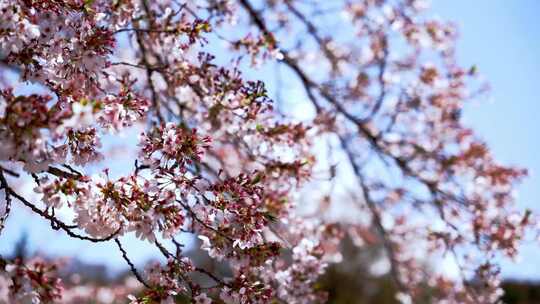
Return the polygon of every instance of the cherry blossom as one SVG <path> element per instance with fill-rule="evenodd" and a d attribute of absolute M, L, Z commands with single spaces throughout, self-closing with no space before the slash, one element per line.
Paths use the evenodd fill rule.
<path fill-rule="evenodd" d="M 138 285 L 102 288 L 103 298 L 134 303 L 174 303 L 178 297 L 196 303 L 325 303 L 328 295 L 316 285 L 330 264 L 342 262 L 340 243 L 350 237 L 360 249 L 381 248 L 400 302 L 413 304 L 430 286 L 434 303 L 494 303 L 501 297 L 500 272 L 495 257 L 517 258 L 520 245 L 536 223 L 536 215 L 515 205 L 515 188 L 528 172 L 498 162 L 479 137 L 460 120 L 464 106 L 486 94 L 486 87 L 478 78 L 476 68 L 461 67 L 455 56 L 457 33 L 454 24 L 432 17 L 420 0 L 381 1 L 369 0 L 299 2 L 286 0 L 114 1 L 27 1 L 5 0 L 0 3 L 0 185 L 2 194 L 0 233 L 13 206 L 24 207 L 51 223 L 51 228 L 83 241 L 115 243 Z M 48 303 L 92 298 L 94 287 L 65 285 L 55 276 L 56 266 L 43 260 L 0 260 L 0 291 L 7 290 L 10 299 Z M 153 262 L 138 270 L 122 244 L 124 235 L 133 234 L 147 246 L 153 246 L 167 262 Z M 227 273 L 199 266 L 183 249 L 185 239 L 193 238 L 212 261 L 225 264 Z M 433 272 L 424 265 L 450 257 L 459 271 L 459 278 Z M 122 156 L 134 165 L 118 169 L 106 147 L 111 141 L 131 151 Z M 135 129 L 142 130 L 137 139 L 124 137 Z M 23 187 L 34 190 L 34 196 L 24 196 Z M 268 71 L 275 69 L 278 81 Z"/>

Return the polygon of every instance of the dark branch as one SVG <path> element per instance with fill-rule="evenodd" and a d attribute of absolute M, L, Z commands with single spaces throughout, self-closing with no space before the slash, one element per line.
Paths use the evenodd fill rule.
<path fill-rule="evenodd" d="M 114 240 L 122 254 L 123 259 L 124 259 L 129 266 L 131 271 L 139 282 L 145 286 L 145 287 L 150 289 L 151 288 L 143 279 L 140 275 L 135 266 L 128 257 L 126 252 L 118 238 L 115 238 Z"/>

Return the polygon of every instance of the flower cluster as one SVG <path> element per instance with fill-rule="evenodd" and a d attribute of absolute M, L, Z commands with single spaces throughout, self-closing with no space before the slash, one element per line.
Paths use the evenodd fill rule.
<path fill-rule="evenodd" d="M 186 166 L 200 160 L 204 150 L 208 148 L 210 141 L 210 137 L 200 137 L 195 129 L 190 130 L 186 127 L 172 123 L 153 129 L 151 133 L 147 134 L 142 134 L 140 137 L 141 155 L 148 164 L 156 168 L 160 167 L 167 168 L 179 168 L 182 173 L 187 170 Z"/>
<path fill-rule="evenodd" d="M 48 138 L 44 133 L 45 131 L 54 132 L 61 125 L 64 120 L 70 116 L 70 112 L 56 106 L 49 106 L 52 98 L 46 95 L 15 96 L 12 90 L 8 89 L 0 92 L 0 101 L 3 105 L 3 114 L 0 118 L 0 137 L 3 143 L 0 155 L 0 160 L 18 161 L 22 161 L 27 169 L 31 171 L 39 171 L 45 169 L 50 162 L 62 154 L 61 152 L 49 146 Z"/>
<path fill-rule="evenodd" d="M 23 303 L 27 302 L 38 303 L 42 303 L 54 302 L 61 299 L 63 290 L 60 280 L 55 276 L 56 266 L 40 259 L 34 259 L 25 263 L 18 259 L 12 262 L 0 260 L 0 280 L 8 280 L 8 285 L 9 295 L 5 298 L 0 300 L 7 301 L 13 301 Z M 5 287 L 0 282 L 0 288 Z"/>

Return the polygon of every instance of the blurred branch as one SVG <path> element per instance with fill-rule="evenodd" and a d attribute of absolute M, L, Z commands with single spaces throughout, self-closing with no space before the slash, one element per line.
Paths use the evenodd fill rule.
<path fill-rule="evenodd" d="M 5 226 L 5 222 L 7 219 L 11 211 L 11 202 L 12 202 L 10 193 L 7 181 L 4 175 L 5 168 L 0 167 L 0 189 L 4 189 L 5 203 L 5 208 L 4 213 L 0 219 L 0 235 Z"/>

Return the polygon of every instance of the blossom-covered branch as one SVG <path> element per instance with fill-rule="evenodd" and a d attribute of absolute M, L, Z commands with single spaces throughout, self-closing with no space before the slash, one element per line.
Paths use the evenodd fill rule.
<path fill-rule="evenodd" d="M 456 31 L 453 25 L 430 17 L 421 0 L 258 1 L 242 0 L 158 1 L 136 0 L 106 1 L 29 1 L 7 0 L 0 3 L 0 182 L 4 205 L 0 219 L 0 233 L 17 201 L 70 237 L 93 242 L 114 242 L 139 285 L 128 298 L 131 303 L 171 303 L 182 299 L 196 303 L 324 303 L 327 294 L 316 285 L 330 263 L 341 262 L 340 241 L 349 237 L 362 249 L 378 245 L 386 251 L 379 258 L 388 260 L 398 299 L 406 304 L 425 297 L 427 285 L 434 303 L 494 303 L 501 297 L 495 256 L 515 257 L 526 232 L 536 218 L 514 206 L 513 188 L 527 171 L 498 164 L 482 141 L 459 120 L 464 105 L 486 91 L 472 68 L 462 68 L 454 58 Z M 62 282 L 52 278 L 56 268 L 46 262 L 1 261 L 0 276 L 10 279 L 9 293 L 19 298 L 45 302 L 62 300 Z M 144 272 L 137 269 L 119 238 L 131 233 L 160 252 L 167 262 L 149 264 Z M 195 236 L 210 258 L 227 266 L 226 274 L 197 265 L 184 250 L 184 239 Z M 460 272 L 458 279 L 426 268 L 426 263 L 443 261 L 450 254 Z M 277 88 L 266 71 L 275 66 L 287 84 Z M 270 96 L 283 88 L 286 101 L 274 102 Z M 118 166 L 112 158 L 118 156 L 135 166 Z M 202 288 L 199 274 L 214 285 Z M 22 195 L 25 186 L 34 190 L 32 197 Z M 109 150 L 110 142 L 122 146 L 123 150 Z M 139 138 L 121 136 L 138 132 Z"/>

